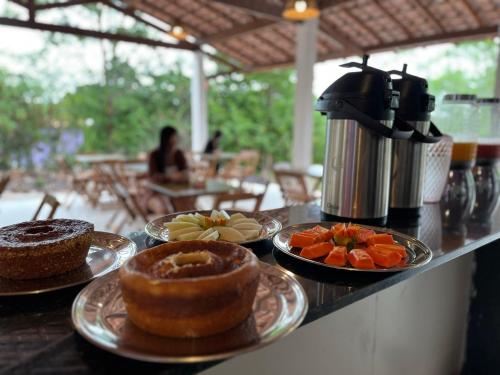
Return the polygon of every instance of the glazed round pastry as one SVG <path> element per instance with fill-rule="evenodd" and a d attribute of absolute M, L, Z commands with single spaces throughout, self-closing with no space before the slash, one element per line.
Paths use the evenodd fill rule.
<path fill-rule="evenodd" d="M 0 228 L 0 277 L 12 279 L 32 279 L 49 277 L 67 272 L 80 266 L 84 263 L 89 250 L 94 229 L 93 224 L 81 220 L 61 219 L 54 219 L 50 220 L 44 220 L 25 222 Z"/>
<path fill-rule="evenodd" d="M 181 241 L 161 245 L 144 251 L 127 261 L 119 271 L 123 299 L 129 318 L 136 326 L 152 334 L 171 337 L 203 337 L 225 331 L 236 326 L 245 320 L 251 312 L 259 281 L 259 269 L 257 257 L 249 250 L 236 244 L 218 241 Z"/>

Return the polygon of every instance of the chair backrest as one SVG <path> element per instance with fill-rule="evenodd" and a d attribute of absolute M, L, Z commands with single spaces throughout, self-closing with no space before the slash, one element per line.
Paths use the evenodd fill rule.
<path fill-rule="evenodd" d="M 275 176 L 278 183 L 284 199 L 286 204 L 297 203 L 306 203 L 312 201 L 313 197 L 309 194 L 307 185 L 306 176 L 302 172 L 290 170 L 284 170 L 274 169 Z"/>
<path fill-rule="evenodd" d="M 0 195 L 4 192 L 10 180 L 10 175 L 6 175 L 0 178 Z"/>
<path fill-rule="evenodd" d="M 147 223 L 148 221 L 147 214 L 138 201 L 135 195 L 130 193 L 127 185 L 124 184 L 117 171 L 112 165 L 102 165 L 98 168 L 101 174 L 106 177 L 108 188 L 115 196 L 118 202 L 131 218 L 133 221 L 138 217 L 142 218 Z"/>
<path fill-rule="evenodd" d="M 43 198 L 41 203 L 35 213 L 32 220 L 37 220 L 42 219 L 39 216 L 44 206 L 47 205 L 51 208 L 50 209 L 48 216 L 44 219 L 52 219 L 57 209 L 60 205 L 59 201 L 53 196 L 49 194 L 46 193 Z"/>
<path fill-rule="evenodd" d="M 207 158 L 203 153 L 187 152 L 186 157 L 189 169 L 189 172 L 193 181 L 205 181 L 206 179 L 214 177 L 216 175 L 217 163 L 217 159 L 214 157 Z"/>
<path fill-rule="evenodd" d="M 256 171 L 259 164 L 260 158 L 260 152 L 256 150 L 242 150 L 231 160 L 229 161 L 221 172 L 221 176 L 225 178 L 237 178 L 241 180 L 248 176 L 254 175 Z"/>
<path fill-rule="evenodd" d="M 237 192 L 235 193 L 230 193 L 220 194 L 215 197 L 214 205 L 213 209 L 221 209 L 222 203 L 231 203 L 233 208 L 237 201 L 255 200 L 255 204 L 252 210 L 248 210 L 251 212 L 256 212 L 260 209 L 264 195 L 265 194 L 257 194 L 246 192 Z"/>

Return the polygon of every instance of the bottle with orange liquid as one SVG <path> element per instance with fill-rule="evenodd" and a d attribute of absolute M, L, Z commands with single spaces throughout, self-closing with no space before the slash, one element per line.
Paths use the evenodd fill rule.
<path fill-rule="evenodd" d="M 448 180 L 440 202 L 442 215 L 445 223 L 449 223 L 449 226 L 460 225 L 465 225 L 465 220 L 469 218 L 475 203 L 476 193 L 472 169 L 475 164 L 477 154 L 478 142 L 477 109 L 476 96 L 467 94 L 447 94 L 444 98 L 439 115 L 440 120 L 439 124 L 443 132 L 450 135 L 453 139 L 453 145 L 450 170 L 448 174 Z"/>

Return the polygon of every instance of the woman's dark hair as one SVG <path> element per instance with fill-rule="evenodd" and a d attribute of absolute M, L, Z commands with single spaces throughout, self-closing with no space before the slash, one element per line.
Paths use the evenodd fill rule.
<path fill-rule="evenodd" d="M 160 132 L 160 144 L 158 149 L 157 158 L 156 162 L 159 173 L 165 173 L 165 156 L 169 151 L 170 145 L 170 141 L 173 136 L 177 135 L 177 130 L 173 127 L 168 125 L 162 128 Z"/>
<path fill-rule="evenodd" d="M 214 139 L 222 137 L 223 134 L 222 131 L 218 130 L 216 130 L 213 136 Z"/>

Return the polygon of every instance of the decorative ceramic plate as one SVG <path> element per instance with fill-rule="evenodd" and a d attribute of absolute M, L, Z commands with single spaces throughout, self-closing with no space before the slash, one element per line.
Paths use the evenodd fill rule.
<path fill-rule="evenodd" d="M 240 326 L 219 334 L 203 338 L 190 339 L 169 338 L 153 335 L 141 330 L 128 320 L 121 294 L 118 272 L 114 272 L 93 282 L 82 290 L 73 303 L 72 318 L 76 330 L 85 338 L 98 347 L 125 357 L 151 362 L 168 363 L 188 363 L 221 359 L 257 349 L 271 343 L 288 334 L 300 325 L 307 311 L 308 304 L 306 295 L 300 284 L 282 270 L 260 262 L 261 268 L 260 282 L 253 306 L 253 313 Z"/>
<path fill-rule="evenodd" d="M 300 248 L 290 247 L 289 243 L 292 233 L 299 232 L 312 228 L 317 225 L 329 228 L 338 223 L 334 222 L 317 222 L 315 223 L 307 223 L 288 226 L 279 232 L 273 239 L 273 243 L 276 248 L 286 254 L 302 261 L 322 267 L 352 271 L 371 272 L 396 272 L 420 267 L 428 263 L 432 258 L 432 251 L 422 242 L 410 236 L 385 228 L 362 225 L 365 228 L 371 229 L 378 233 L 387 233 L 392 234 L 395 241 L 399 244 L 405 246 L 408 255 L 406 261 L 406 265 L 402 267 L 367 269 L 359 269 L 348 266 L 342 267 L 323 263 L 321 257 L 317 260 L 309 259 L 299 256 Z"/>
<path fill-rule="evenodd" d="M 282 227 L 281 222 L 269 216 L 259 212 L 254 213 L 229 210 L 224 210 L 230 215 L 240 212 L 248 218 L 253 218 L 263 226 L 259 235 L 257 238 L 239 243 L 243 245 L 256 242 L 267 239 L 271 239 Z M 165 242 L 169 242 L 168 230 L 165 226 L 166 223 L 170 222 L 179 215 L 184 214 L 191 214 L 198 213 L 206 216 L 210 216 L 211 210 L 205 211 L 189 211 L 172 214 L 160 217 L 146 224 L 145 231 L 148 235 L 157 240 Z"/>
<path fill-rule="evenodd" d="M 135 255 L 137 249 L 135 243 L 127 238 L 111 233 L 95 231 L 85 264 L 75 270 L 59 275 L 47 278 L 27 280 L 13 280 L 0 278 L 0 296 L 9 296 L 34 294 L 52 291 L 69 287 L 85 283 L 104 275 L 118 268 L 128 259 Z"/>

